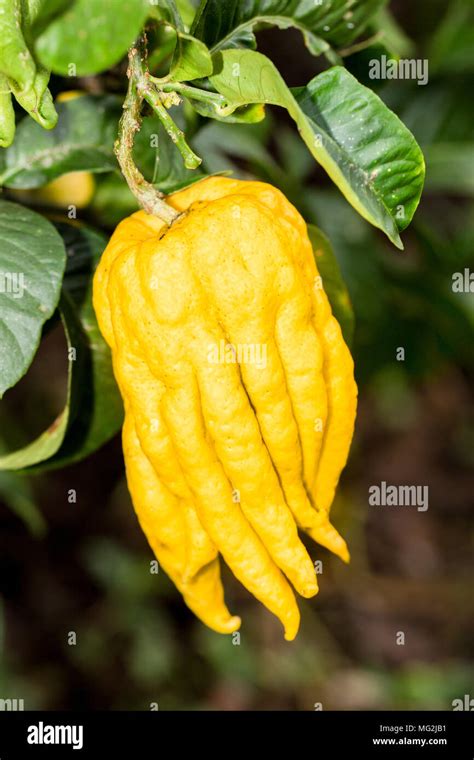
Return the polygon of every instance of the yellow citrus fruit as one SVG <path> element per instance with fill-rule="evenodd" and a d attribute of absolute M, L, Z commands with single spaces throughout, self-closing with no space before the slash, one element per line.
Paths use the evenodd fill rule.
<path fill-rule="evenodd" d="M 230 614 L 224 602 L 219 565 L 219 554 L 247 589 L 282 621 L 288 641 L 295 637 L 300 622 L 293 589 L 306 598 L 318 593 L 314 564 L 300 538 L 299 529 L 346 561 L 349 557 L 345 542 L 330 521 L 329 510 L 340 474 L 346 462 L 354 428 L 357 391 L 353 374 L 353 361 L 323 289 L 314 285 L 320 280 L 304 220 L 282 193 L 268 184 L 212 177 L 169 197 L 168 203 L 182 214 L 171 226 L 141 210 L 119 224 L 103 255 L 94 278 L 94 305 L 101 330 L 112 351 L 115 375 L 126 407 L 123 443 L 129 488 L 140 523 L 157 557 L 197 616 L 214 630 L 225 633 L 236 630 L 241 620 Z"/>
<path fill-rule="evenodd" d="M 72 205 L 78 208 L 84 208 L 89 204 L 93 196 L 95 189 L 95 183 L 92 174 L 88 172 L 72 172 L 63 175 L 35 191 L 35 198 L 48 205 L 65 208 Z"/>
<path fill-rule="evenodd" d="M 66 102 L 88 94 L 84 92 L 79 90 L 72 90 L 70 91 L 64 91 L 58 94 L 56 98 L 56 102 Z"/>

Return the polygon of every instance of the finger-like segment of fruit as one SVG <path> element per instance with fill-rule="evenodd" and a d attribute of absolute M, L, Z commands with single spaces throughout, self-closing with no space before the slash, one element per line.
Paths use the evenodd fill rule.
<path fill-rule="evenodd" d="M 275 335 L 279 352 L 284 368 L 288 390 L 297 424 L 303 453 L 304 481 L 308 486 L 312 483 L 322 447 L 324 427 L 327 419 L 327 391 L 323 373 L 323 352 L 321 343 L 311 323 L 311 314 L 307 312 L 301 298 L 296 295 L 283 302 L 277 314 L 275 324 Z"/>
<path fill-rule="evenodd" d="M 187 605 L 203 622 L 218 633 L 229 634 L 238 630 L 242 622 L 239 616 L 231 616 L 224 602 L 223 589 L 220 574 L 220 565 L 218 557 L 201 570 L 192 580 L 182 583 L 178 588 L 181 592 Z"/>
<path fill-rule="evenodd" d="M 329 520 L 327 513 L 322 510 L 316 513 L 316 517 L 312 521 L 313 524 L 309 527 L 303 529 L 313 540 L 333 553 L 346 563 L 350 562 L 350 556 L 346 541 L 342 537 Z"/>
<path fill-rule="evenodd" d="M 280 619 L 285 629 L 285 637 L 289 640 L 295 638 L 299 625 L 299 612 L 291 589 L 264 546 L 249 524 L 239 504 L 234 501 L 232 489 L 210 440 L 203 421 L 197 384 L 191 369 L 183 384 L 167 391 L 163 401 L 165 417 L 188 482 L 195 499 L 201 521 L 234 574 L 249 591 Z"/>
<path fill-rule="evenodd" d="M 312 290 L 319 284 L 311 267 L 313 256 L 308 262 L 307 235 L 306 224 L 301 216 L 279 190 L 263 183 L 247 183 L 246 191 L 267 209 L 267 213 L 278 219 L 279 236 L 283 243 L 284 253 L 279 262 L 279 306 L 275 316 L 274 332 L 285 373 L 287 385 L 298 427 L 303 454 L 304 480 L 306 486 L 310 486 L 313 481 L 322 447 L 323 433 L 327 418 L 328 409 L 327 394 L 323 372 L 324 356 L 324 346 L 313 324 Z"/>
<path fill-rule="evenodd" d="M 354 366 L 350 352 L 344 341 L 339 325 L 334 317 L 320 278 L 304 220 L 295 208 L 290 204 L 279 190 L 261 182 L 241 182 L 221 177 L 210 178 L 207 188 L 199 195 L 213 200 L 228 195 L 245 193 L 266 206 L 284 229 L 287 237 L 287 251 L 302 274 L 304 283 L 302 290 L 311 299 L 313 307 L 313 323 L 323 354 L 323 373 L 326 386 L 327 400 L 326 419 L 323 412 L 320 418 L 315 420 L 316 430 L 322 429 L 322 443 L 316 444 L 316 456 L 313 464 L 315 471 L 311 493 L 313 503 L 319 508 L 329 511 L 341 472 L 346 463 L 353 435 L 357 406 L 357 387 L 354 380 Z M 331 526 L 328 540 L 341 547 L 335 552 L 347 560 L 348 554 L 344 542 Z M 181 194 L 178 202 L 173 204 L 178 209 L 182 203 L 191 203 L 200 189 L 194 186 Z M 300 346 L 299 356 L 305 355 L 300 339 L 292 341 Z"/>
<path fill-rule="evenodd" d="M 328 418 L 323 438 L 323 444 L 317 470 L 311 490 L 314 501 L 322 509 L 329 512 L 341 472 L 347 460 L 353 435 L 357 408 L 357 388 L 354 378 L 354 363 L 349 350 L 342 336 L 341 328 L 332 313 L 328 299 L 322 288 L 312 288 L 311 293 L 313 304 L 313 322 L 323 344 L 324 356 L 324 364 L 323 369 L 328 396 Z M 304 239 L 302 254 L 305 260 L 307 281 L 314 282 L 319 276 L 309 239 Z"/>
<path fill-rule="evenodd" d="M 304 546 L 299 539 L 295 522 L 285 501 L 267 449 L 262 440 L 258 424 L 235 365 L 222 363 L 211 364 L 205 357 L 210 345 L 218 345 L 224 338 L 220 330 L 206 331 L 202 325 L 200 333 L 195 335 L 193 357 L 205 425 L 214 443 L 215 451 L 234 490 L 238 492 L 243 513 L 266 547 L 273 560 L 286 575 L 301 595 L 307 597 L 315 595 L 318 589 L 314 567 Z"/>
<path fill-rule="evenodd" d="M 156 475 L 151 464 L 144 454 L 137 435 L 135 424 L 130 408 L 126 408 L 126 415 L 123 428 L 123 448 L 127 471 L 127 478 L 135 509 L 140 523 L 154 550 L 159 549 L 162 554 L 167 557 L 167 564 L 172 566 L 173 572 L 181 578 L 185 567 L 185 527 L 183 517 L 180 511 L 176 509 L 175 501 L 166 490 Z"/>
<path fill-rule="evenodd" d="M 206 565 L 217 557 L 217 549 L 200 522 L 192 495 L 186 483 L 169 435 L 161 415 L 161 393 L 156 393 L 148 372 L 142 371 L 134 377 L 144 381 L 139 397 L 130 388 L 129 395 L 135 416 L 138 435 L 143 449 L 151 462 L 159 478 L 170 493 L 174 495 L 177 510 L 181 510 L 185 522 L 186 538 L 186 563 L 183 572 L 183 578 L 192 578 Z"/>
<path fill-rule="evenodd" d="M 113 351 L 115 347 L 115 338 L 109 301 L 108 290 L 111 269 L 122 254 L 128 251 L 134 252 L 143 242 L 152 239 L 158 240 L 166 225 L 158 218 L 140 211 L 125 219 L 120 222 L 103 253 L 98 267 L 94 275 L 93 288 L 93 305 L 102 335 Z M 123 340 L 127 341 L 127 335 L 123 333 Z"/>
<path fill-rule="evenodd" d="M 126 397 L 134 417 L 136 429 L 141 447 L 152 465 L 170 500 L 174 500 L 174 511 L 182 513 L 185 527 L 185 536 L 181 548 L 185 553 L 185 565 L 182 573 L 183 579 L 191 579 L 205 566 L 217 557 L 217 549 L 202 526 L 195 509 L 192 496 L 187 485 L 161 414 L 161 399 L 165 389 L 163 384 L 153 376 L 142 357 L 138 342 L 130 328 L 130 323 L 123 319 L 122 305 L 114 296 L 114 288 L 110 288 L 111 292 L 110 304 L 112 309 L 114 329 L 119 336 L 125 331 L 128 336 L 127 342 L 116 340 L 117 348 L 114 354 L 114 370 L 122 391 L 122 395 Z"/>
<path fill-rule="evenodd" d="M 239 629 L 240 619 L 235 616 L 231 616 L 224 602 L 218 557 L 214 559 L 207 565 L 191 580 L 183 582 L 182 571 L 182 563 L 177 559 L 175 541 L 170 541 L 168 522 L 170 515 L 157 515 L 157 511 L 166 503 L 166 496 L 151 464 L 142 451 L 131 414 L 127 412 L 123 433 L 125 458 L 128 484 L 141 526 L 159 562 L 181 592 L 187 605 L 207 626 L 220 633 L 231 633 Z"/>
<path fill-rule="evenodd" d="M 335 319 L 331 318 L 326 325 L 323 332 L 327 359 L 327 381 L 329 408 L 329 418 L 323 442 L 323 447 L 312 491 L 316 504 L 329 513 L 341 472 L 346 463 L 352 441 L 357 405 L 357 390 L 353 374 L 353 361 L 349 351 L 343 342 L 339 325 Z"/>
<path fill-rule="evenodd" d="M 113 266 L 108 290 L 112 309 L 112 320 L 115 325 L 114 304 L 120 304 L 125 319 L 139 340 L 144 359 L 157 380 L 167 387 L 161 401 L 162 414 L 181 468 L 191 492 L 202 525 L 236 576 L 256 597 L 281 619 L 288 639 L 295 637 L 299 622 L 299 612 L 291 589 L 246 519 L 239 504 L 233 500 L 232 489 L 204 423 L 200 395 L 190 357 L 193 332 L 185 328 L 185 316 L 198 304 L 201 311 L 205 311 L 186 258 L 189 245 L 180 246 L 174 235 L 170 245 L 168 235 L 163 241 L 159 257 L 154 255 L 154 246 L 142 245 L 138 252 L 122 253 Z M 169 288 L 176 282 L 180 282 L 180 292 Z"/>

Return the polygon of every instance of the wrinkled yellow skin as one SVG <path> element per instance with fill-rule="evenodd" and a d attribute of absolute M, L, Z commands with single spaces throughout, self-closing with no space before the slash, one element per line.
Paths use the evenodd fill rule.
<path fill-rule="evenodd" d="M 197 616 L 214 630 L 227 634 L 238 629 L 241 621 L 226 610 L 220 578 L 219 553 L 245 587 L 282 621 L 288 641 L 297 636 L 299 612 L 291 585 L 304 597 L 316 595 L 318 588 L 314 565 L 299 537 L 298 528 L 348 562 L 347 547 L 327 516 L 341 471 L 347 459 L 354 426 L 357 391 L 353 375 L 353 362 L 323 290 L 315 286 L 318 274 L 304 220 L 280 192 L 267 184 L 213 177 L 169 197 L 168 202 L 182 214 L 171 227 L 140 210 L 120 223 L 103 255 L 94 280 L 94 304 L 102 333 L 112 350 L 115 374 L 123 397 L 126 415 L 123 440 L 128 482 L 137 516 L 156 556 Z M 265 362 L 249 354 L 239 361 L 217 360 L 211 349 L 231 343 L 235 347 L 259 346 Z"/>

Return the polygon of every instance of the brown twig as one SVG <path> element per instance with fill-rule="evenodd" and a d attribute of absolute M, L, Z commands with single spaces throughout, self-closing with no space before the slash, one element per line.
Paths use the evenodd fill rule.
<path fill-rule="evenodd" d="M 135 134 L 140 130 L 141 122 L 141 108 L 144 97 L 144 80 L 146 83 L 146 74 L 143 66 L 146 55 L 144 38 L 141 38 L 136 45 L 129 52 L 129 67 L 127 72 L 129 79 L 129 84 L 126 98 L 123 107 L 123 112 L 119 125 L 119 132 L 114 148 L 120 167 L 130 189 L 146 212 L 156 216 L 171 225 L 180 214 L 163 200 L 164 194 L 147 181 L 136 166 L 133 159 L 133 148 Z"/>

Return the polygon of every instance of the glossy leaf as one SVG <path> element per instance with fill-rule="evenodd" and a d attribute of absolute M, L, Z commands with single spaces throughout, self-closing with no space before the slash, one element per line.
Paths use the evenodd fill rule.
<path fill-rule="evenodd" d="M 143 121 L 141 129 L 135 140 L 134 156 L 138 166 L 148 181 L 153 182 L 163 193 L 172 193 L 202 179 L 206 176 L 202 171 L 187 169 L 184 164 L 180 151 L 170 138 L 165 129 L 156 117 L 147 117 Z M 178 108 L 173 115 L 180 126 L 184 127 L 183 113 Z"/>
<path fill-rule="evenodd" d="M 26 189 L 40 187 L 61 175 L 73 171 L 105 172 L 117 168 L 113 147 L 121 111 L 120 100 L 114 96 L 91 96 L 87 95 L 57 104 L 59 119 L 57 126 L 53 131 L 47 132 L 29 119 L 24 119 L 19 126 L 14 144 L 3 152 L 3 160 L 0 169 L 0 184 L 11 188 Z"/>
<path fill-rule="evenodd" d="M 327 71 L 316 77 L 305 87 L 296 92 L 297 101 L 311 125 L 315 134 L 319 136 L 330 163 L 336 164 L 335 176 L 327 169 L 346 197 L 361 215 L 376 226 L 384 230 L 395 244 L 400 245 L 398 230 L 403 230 L 409 224 L 418 205 L 423 187 L 425 171 L 423 155 L 413 136 L 396 115 L 387 108 L 381 99 L 369 89 L 361 85 L 343 68 L 337 67 Z"/>
<path fill-rule="evenodd" d="M 168 79 L 179 82 L 193 80 L 208 77 L 212 72 L 212 59 L 210 53 L 205 44 L 191 36 L 180 31 L 177 36 L 176 48 L 171 68 Z"/>
<path fill-rule="evenodd" d="M 223 116 L 212 104 L 187 98 L 197 113 L 207 118 L 211 118 L 215 120 L 229 124 L 253 124 L 262 121 L 265 117 L 265 108 L 260 104 L 253 104 L 236 108 L 232 113 Z"/>
<path fill-rule="evenodd" d="M 195 8 L 190 0 L 154 0 L 150 5 L 150 17 L 166 21 L 169 25 L 182 32 L 188 30 L 192 23 L 195 13 Z"/>
<path fill-rule="evenodd" d="M 180 11 L 177 4 L 174 0 L 164 0 L 164 2 L 167 7 L 169 11 L 170 17 L 176 29 L 180 31 L 184 31 L 184 27 L 183 20 L 181 16 Z"/>
<path fill-rule="evenodd" d="M 70 360 L 69 365 L 67 401 L 65 408 L 53 423 L 37 438 L 31 443 L 16 451 L 0 456 L 0 470 L 22 470 L 52 457 L 59 449 L 64 439 L 69 422 L 71 405 L 74 399 L 78 396 L 80 387 L 80 375 L 76 370 L 73 374 L 72 365 L 77 363 Z M 60 311 L 69 349 L 74 348 L 78 353 L 79 360 L 81 364 L 83 355 L 79 348 L 82 336 L 79 324 L 69 299 L 63 295 L 61 299 Z"/>
<path fill-rule="evenodd" d="M 75 0 L 45 28 L 36 41 L 36 51 L 41 62 L 55 73 L 65 76 L 71 76 L 71 65 L 75 66 L 72 75 L 83 76 L 97 74 L 115 65 L 125 55 L 139 33 L 149 12 L 149 3 L 145 0 Z"/>
<path fill-rule="evenodd" d="M 101 446 L 121 429 L 123 417 L 123 404 L 113 375 L 110 351 L 99 330 L 92 303 L 92 276 L 107 242 L 103 235 L 87 227 L 79 228 L 61 223 L 59 230 L 64 239 L 68 256 L 68 264 L 62 292 L 69 297 L 79 321 L 82 333 L 81 348 L 83 355 L 81 371 L 81 382 L 65 437 L 60 449 L 52 459 L 46 463 L 46 467 L 59 467 L 84 458 Z"/>
<path fill-rule="evenodd" d="M 109 349 L 100 335 L 91 300 L 92 276 L 106 241 L 102 235 L 86 228 L 81 228 L 61 223 L 60 230 L 65 242 L 68 254 L 68 264 L 60 304 L 60 312 L 66 335 L 70 357 L 69 366 L 67 402 L 65 408 L 54 423 L 37 439 L 22 449 L 0 457 L 0 470 L 14 470 L 32 468 L 48 469 L 61 466 L 82 459 L 98 448 L 119 430 L 122 422 L 122 402 L 113 376 Z"/>
<path fill-rule="evenodd" d="M 8 388 L 13 387 L 26 372 L 32 361 L 38 347 L 43 325 L 53 313 L 58 303 L 66 259 L 63 241 L 50 222 L 40 215 L 15 203 L 0 200 L 0 399 Z"/>
<path fill-rule="evenodd" d="M 213 85 L 232 104 L 269 103 L 285 107 L 296 123 L 301 136 L 315 159 L 320 163 L 354 208 L 368 221 L 385 232 L 395 246 L 403 247 L 398 233 L 408 225 L 418 204 L 424 182 L 424 160 L 420 149 L 411 133 L 372 91 L 358 83 L 356 79 L 341 67 L 334 67 L 314 78 L 306 87 L 290 91 L 272 62 L 264 56 L 253 51 L 227 50 L 214 56 L 216 73 L 210 78 Z"/>
<path fill-rule="evenodd" d="M 204 41 L 213 52 L 234 47 L 256 47 L 254 32 L 255 28 L 262 25 L 275 26 L 281 29 L 296 28 L 302 32 L 306 46 L 315 55 L 319 55 L 329 49 L 330 45 L 344 45 L 359 35 L 379 8 L 385 4 L 385 0 L 326 0 L 320 4 L 312 0 L 224 0 L 203 0 L 194 20 L 192 32 L 195 36 Z"/>
<path fill-rule="evenodd" d="M 196 7 L 199 3 L 195 0 L 176 0 L 176 3 L 178 10 L 186 28 L 190 28 L 193 22 L 196 12 Z"/>

